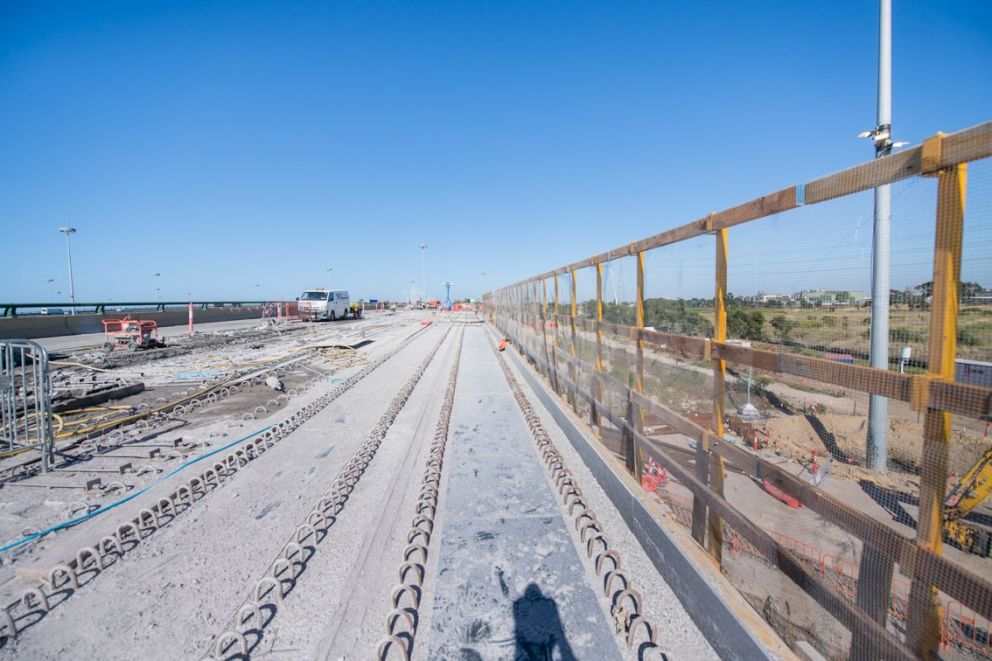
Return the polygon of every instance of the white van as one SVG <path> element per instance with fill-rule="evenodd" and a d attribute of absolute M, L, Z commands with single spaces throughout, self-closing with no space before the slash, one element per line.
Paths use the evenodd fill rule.
<path fill-rule="evenodd" d="M 350 310 L 350 299 L 348 291 L 341 290 L 313 289 L 303 292 L 298 301 L 298 308 L 300 317 L 305 320 L 333 320 L 347 317 Z"/>

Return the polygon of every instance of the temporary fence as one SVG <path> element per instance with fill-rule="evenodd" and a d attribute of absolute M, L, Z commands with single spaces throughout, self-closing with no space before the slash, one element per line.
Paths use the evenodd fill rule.
<path fill-rule="evenodd" d="M 992 170 L 992 122 L 951 134 L 936 134 L 921 145 L 780 191 L 499 289 L 483 297 L 487 315 L 637 478 L 659 494 L 682 492 L 688 501 L 670 507 L 731 581 L 788 643 L 807 640 L 827 657 L 897 658 L 934 657 L 941 649 L 988 657 L 992 600 L 992 536 L 979 506 L 992 489 L 992 453 L 986 429 L 992 414 L 992 382 L 983 381 L 992 365 L 992 294 L 982 285 L 992 285 Z M 891 189 L 893 252 L 888 314 L 874 319 L 867 305 L 871 297 L 854 285 L 870 280 L 872 189 Z M 886 334 L 890 343 L 889 370 L 868 366 L 871 333 Z M 740 260 L 730 260 L 730 245 L 740 246 Z"/>
<path fill-rule="evenodd" d="M 5 456 L 31 451 L 39 452 L 42 470 L 47 472 L 53 448 L 51 393 L 48 353 L 41 345 L 30 340 L 0 340 L 0 453 Z"/>

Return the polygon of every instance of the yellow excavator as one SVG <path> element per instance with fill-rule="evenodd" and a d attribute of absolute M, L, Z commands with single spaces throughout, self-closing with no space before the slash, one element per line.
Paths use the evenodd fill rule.
<path fill-rule="evenodd" d="M 944 540 L 966 551 L 985 557 L 992 555 L 992 530 L 966 522 L 965 518 L 985 501 L 992 493 L 992 448 L 990 448 L 965 474 L 951 492 L 946 501 L 944 509 Z"/>

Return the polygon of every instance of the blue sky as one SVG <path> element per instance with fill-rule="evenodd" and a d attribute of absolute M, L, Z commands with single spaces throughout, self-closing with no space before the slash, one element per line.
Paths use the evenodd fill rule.
<path fill-rule="evenodd" d="M 48 277 L 67 293 L 64 242 L 55 227 L 72 224 L 77 297 L 81 300 L 153 299 L 159 271 L 163 298 L 292 298 L 305 288 L 328 284 L 362 297 L 401 298 L 421 278 L 419 241 L 428 240 L 428 289 L 436 297 L 444 280 L 455 282 L 454 296 L 470 296 L 872 157 L 870 144 L 854 136 L 875 123 L 876 2 L 461 2 L 244 3 L 226 2 L 14 3 L 0 4 L 0 221 L 5 249 L 0 260 L 0 301 L 48 299 Z M 894 122 L 896 137 L 916 143 L 937 130 L 953 131 L 992 118 L 992 4 L 984 0 L 941 2 L 894 0 Z M 743 293 L 787 287 L 867 287 L 864 238 L 871 233 L 869 195 L 814 212 L 786 232 L 787 217 L 731 235 L 731 290 Z M 893 287 L 925 276 L 931 194 L 923 182 L 896 191 L 897 234 L 894 261 L 906 255 L 906 274 L 893 273 Z M 710 292 L 691 269 L 712 256 L 708 242 L 649 259 L 649 280 L 660 293 L 673 281 L 684 296 Z M 989 275 L 992 172 L 978 167 L 969 192 L 969 231 L 977 234 L 965 274 Z M 850 261 L 848 271 L 828 273 L 825 265 L 840 250 Z M 798 268 L 790 261 L 805 248 L 820 250 Z"/>

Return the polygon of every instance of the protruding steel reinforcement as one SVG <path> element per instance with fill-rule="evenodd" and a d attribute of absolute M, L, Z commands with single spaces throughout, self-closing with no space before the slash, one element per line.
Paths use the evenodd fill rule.
<path fill-rule="evenodd" d="M 260 607 L 284 600 L 292 591 L 322 541 L 326 538 L 338 515 L 343 509 L 350 495 L 370 464 L 390 428 L 450 333 L 449 327 L 414 373 L 393 399 L 386 410 L 314 507 L 305 518 L 306 523 L 297 528 L 292 537 L 269 566 L 253 592 L 239 608 L 232 620 L 234 626 L 215 635 L 209 646 L 211 658 L 226 659 L 231 657 L 246 658 L 261 640 L 266 626 L 271 625 L 275 615 L 267 621 L 245 622 L 241 616 L 246 605 L 257 603 Z M 298 551 L 304 541 L 314 551 L 308 558 Z M 242 640 L 246 641 L 245 646 L 240 645 Z"/>
<path fill-rule="evenodd" d="M 71 594 L 114 565 L 128 551 L 136 547 L 143 541 L 237 473 L 239 467 L 247 464 L 325 408 L 331 403 L 409 344 L 405 342 L 384 356 L 370 363 L 361 370 L 337 385 L 330 391 L 278 423 L 257 434 L 252 441 L 253 452 L 236 449 L 224 459 L 181 485 L 167 498 L 161 498 L 152 507 L 142 510 L 136 518 L 119 525 L 112 535 L 101 536 L 96 544 L 82 546 L 73 557 L 52 567 L 49 573 L 48 583 L 26 589 L 19 598 L 0 610 L 0 635 L 10 638 L 15 637 L 47 615 L 49 608 L 42 609 L 40 617 L 34 616 L 39 610 L 30 606 L 38 592 L 46 598 L 57 592 L 68 591 L 66 597 L 54 603 L 53 607 L 65 602 Z M 106 486 L 126 490 L 126 486 L 119 481 Z M 89 560 L 95 550 L 97 561 L 94 565 Z M 25 620 L 29 624 L 18 627 L 19 620 Z M 282 585 L 279 580 L 277 592 L 282 593 Z M 228 639 L 228 647 L 238 640 Z M 314 379 L 310 384 L 314 386 L 319 379 Z M 433 357 L 439 343 L 431 353 Z"/>
<path fill-rule="evenodd" d="M 446 446 L 456 387 L 464 333 L 463 329 L 459 341 L 425 467 L 421 488 L 410 527 L 406 539 L 408 544 L 403 553 L 403 561 L 399 568 L 399 583 L 393 592 L 392 607 L 385 620 L 386 636 L 377 645 L 376 654 L 379 661 L 387 661 L 391 655 L 399 654 L 404 660 L 409 660 L 413 653 L 419 616 L 420 596 L 426 576 L 426 566 L 437 507 Z M 410 603 L 401 607 L 402 596 L 408 592 L 411 596 Z"/>
<path fill-rule="evenodd" d="M 577 482 L 506 362 L 490 340 L 490 346 L 494 353 L 536 444 L 538 452 L 558 492 L 562 507 L 567 507 L 568 515 L 572 517 L 581 542 L 585 545 L 586 558 L 602 582 L 602 592 L 614 621 L 617 634 L 630 651 L 636 653 L 638 659 L 666 658 L 657 644 L 657 630 L 643 615 L 641 594 L 634 589 L 632 579 L 623 571 L 621 557 L 617 551 L 610 549 L 603 527 L 592 508 L 588 506 Z"/>

